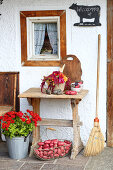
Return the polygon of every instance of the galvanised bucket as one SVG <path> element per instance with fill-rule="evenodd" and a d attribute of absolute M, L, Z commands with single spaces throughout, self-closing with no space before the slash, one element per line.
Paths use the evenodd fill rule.
<path fill-rule="evenodd" d="M 25 137 L 15 137 L 11 139 L 12 138 L 6 137 L 6 141 L 7 145 L 10 158 L 15 159 L 22 159 L 26 157 L 27 157 L 28 153 L 29 141 L 29 136 L 28 136 L 25 141 Z"/>

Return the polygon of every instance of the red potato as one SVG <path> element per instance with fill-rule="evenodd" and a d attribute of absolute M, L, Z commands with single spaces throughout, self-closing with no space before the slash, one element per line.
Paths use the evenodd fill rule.
<path fill-rule="evenodd" d="M 61 152 L 61 156 L 64 156 L 66 154 L 62 153 Z"/>
<path fill-rule="evenodd" d="M 68 95 L 76 95 L 77 93 L 78 92 L 74 91 L 68 90 L 70 91 L 66 91 L 65 94 Z"/>
<path fill-rule="evenodd" d="M 38 150 L 42 150 L 42 146 L 41 145 L 38 149 Z"/>
<path fill-rule="evenodd" d="M 57 147 L 59 146 L 56 144 L 54 144 L 54 148 Z"/>
<path fill-rule="evenodd" d="M 54 145 L 58 143 L 57 141 L 54 141 Z"/>
<path fill-rule="evenodd" d="M 40 146 L 44 145 L 44 142 L 39 142 L 38 145 Z"/>
<path fill-rule="evenodd" d="M 58 141 L 58 139 L 54 139 L 50 141 L 53 141 L 53 143 L 57 143 Z"/>
<path fill-rule="evenodd" d="M 38 152 L 40 151 L 35 149 L 35 153 L 39 155 L 40 152 Z"/>
<path fill-rule="evenodd" d="M 70 144 L 71 144 L 71 142 L 67 140 L 64 140 L 65 143 Z"/>
<path fill-rule="evenodd" d="M 49 151 L 49 148 L 44 148 L 45 151 Z"/>
<path fill-rule="evenodd" d="M 50 143 L 51 144 L 53 144 L 54 143 L 52 139 Z"/>
<path fill-rule="evenodd" d="M 44 156 L 41 158 L 46 159 L 47 159 L 47 156 Z"/>
<path fill-rule="evenodd" d="M 61 155 L 61 153 L 62 153 L 60 148 L 58 148 L 58 154 Z"/>
<path fill-rule="evenodd" d="M 53 151 L 49 151 L 48 154 L 49 155 L 53 154 Z"/>
<path fill-rule="evenodd" d="M 54 150 L 54 147 L 50 147 L 50 150 Z"/>
<path fill-rule="evenodd" d="M 65 154 L 65 148 L 63 153 Z"/>
<path fill-rule="evenodd" d="M 68 153 L 69 151 L 70 150 L 66 150 L 65 153 Z"/>
<path fill-rule="evenodd" d="M 44 152 L 40 151 L 39 156 L 42 157 L 43 157 L 43 153 Z"/>
<path fill-rule="evenodd" d="M 54 155 L 52 154 L 49 156 L 52 158 L 54 158 Z"/>
<path fill-rule="evenodd" d="M 63 151 L 64 153 L 64 146 L 62 146 L 60 148 L 62 153 Z"/>
<path fill-rule="evenodd" d="M 49 144 L 44 144 L 43 148 L 49 148 Z"/>
<path fill-rule="evenodd" d="M 65 149 L 68 150 L 71 148 L 69 146 L 65 146 Z"/>
<path fill-rule="evenodd" d="M 53 139 L 50 141 L 57 141 L 58 143 L 58 139 Z"/>
<path fill-rule="evenodd" d="M 55 155 L 54 153 L 54 157 L 58 157 L 60 156 L 56 153 Z"/>
<path fill-rule="evenodd" d="M 43 143 L 48 144 L 52 143 L 51 142 L 51 140 L 47 140 Z"/>
<path fill-rule="evenodd" d="M 49 147 L 53 147 L 54 144 L 52 143 L 48 144 L 51 146 Z"/>
<path fill-rule="evenodd" d="M 58 149 L 56 148 L 54 151 L 55 154 L 58 153 Z"/>
<path fill-rule="evenodd" d="M 61 141 L 58 141 L 58 144 L 56 145 L 60 146 L 64 146 L 65 143 Z"/>
<path fill-rule="evenodd" d="M 45 156 L 49 155 L 48 154 L 47 150 L 46 152 L 45 150 L 43 154 L 45 155 L 43 156 Z"/>

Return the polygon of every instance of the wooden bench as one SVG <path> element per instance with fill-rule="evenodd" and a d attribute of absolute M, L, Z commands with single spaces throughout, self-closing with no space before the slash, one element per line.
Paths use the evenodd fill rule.
<path fill-rule="evenodd" d="M 0 116 L 3 116 L 6 112 L 10 112 L 13 108 L 13 106 L 0 106 Z"/>

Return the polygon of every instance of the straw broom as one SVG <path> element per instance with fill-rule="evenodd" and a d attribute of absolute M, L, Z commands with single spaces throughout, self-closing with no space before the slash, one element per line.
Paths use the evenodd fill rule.
<path fill-rule="evenodd" d="M 99 123 L 98 114 L 99 97 L 99 80 L 100 64 L 100 42 L 101 36 L 99 33 L 98 38 L 98 52 L 97 67 L 97 80 L 96 95 L 96 113 L 94 121 L 94 126 L 92 130 L 91 131 L 87 144 L 84 150 L 84 156 L 93 156 L 99 154 L 104 148 L 104 137 L 101 131 Z"/>

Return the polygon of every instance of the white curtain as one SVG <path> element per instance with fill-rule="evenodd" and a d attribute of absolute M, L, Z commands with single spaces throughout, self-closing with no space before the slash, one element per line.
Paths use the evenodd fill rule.
<path fill-rule="evenodd" d="M 43 24 L 40 23 L 35 23 L 34 26 L 34 39 L 35 51 L 35 55 L 40 54 L 44 41 L 45 36 L 45 32 L 46 24 L 41 23 Z"/>
<path fill-rule="evenodd" d="M 53 50 L 53 54 L 57 54 L 58 49 L 57 48 L 57 24 L 55 23 L 50 23 L 48 24 L 47 25 L 47 30 L 50 42 Z"/>

